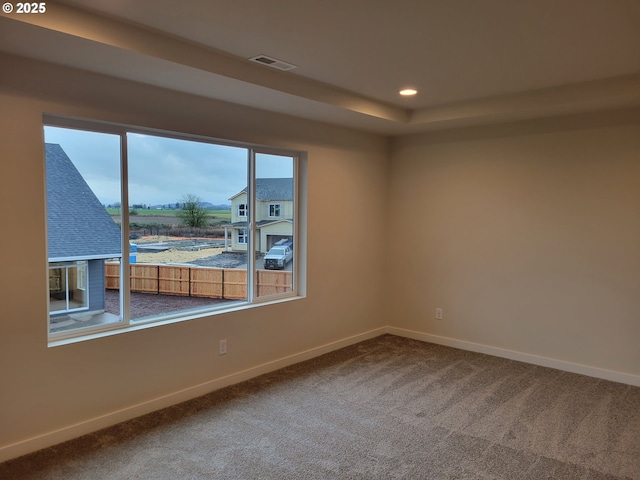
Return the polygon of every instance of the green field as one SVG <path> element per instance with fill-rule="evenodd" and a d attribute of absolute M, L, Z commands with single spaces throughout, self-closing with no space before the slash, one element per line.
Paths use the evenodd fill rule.
<path fill-rule="evenodd" d="M 167 210 L 145 209 L 137 209 L 137 215 L 130 215 L 130 220 L 133 222 L 137 216 L 142 217 L 163 217 L 172 219 L 177 218 L 177 214 L 180 210 Z M 207 211 L 209 219 L 220 221 L 227 223 L 231 222 L 231 209 L 227 210 L 209 210 Z M 120 216 L 121 212 L 121 209 L 106 208 L 108 213 L 113 216 Z"/>

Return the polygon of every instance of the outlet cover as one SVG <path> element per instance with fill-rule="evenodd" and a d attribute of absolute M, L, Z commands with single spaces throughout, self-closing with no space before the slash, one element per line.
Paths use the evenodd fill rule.
<path fill-rule="evenodd" d="M 439 320 L 442 320 L 443 318 L 443 309 L 441 308 L 436 308 L 435 313 L 435 318 Z"/>
<path fill-rule="evenodd" d="M 222 339 L 224 340 L 220 340 L 219 345 L 219 355 L 223 355 L 227 354 L 227 339 Z"/>

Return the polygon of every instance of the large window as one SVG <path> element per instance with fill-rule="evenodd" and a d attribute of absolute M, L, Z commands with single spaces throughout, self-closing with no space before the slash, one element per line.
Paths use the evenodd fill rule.
<path fill-rule="evenodd" d="M 132 128 L 47 118 L 44 126 L 47 197 L 49 332 L 54 340 L 101 331 L 124 328 L 130 325 L 218 312 L 243 304 L 298 295 L 298 181 L 299 161 L 296 154 L 181 135 L 170 135 Z M 273 261 L 273 254 L 286 252 Z"/>

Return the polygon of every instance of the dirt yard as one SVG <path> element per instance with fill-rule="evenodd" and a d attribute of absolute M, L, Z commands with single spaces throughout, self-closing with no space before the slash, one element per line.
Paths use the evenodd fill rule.
<path fill-rule="evenodd" d="M 138 252 L 136 261 L 139 263 L 191 263 L 196 260 L 215 256 L 223 252 L 224 248 L 203 248 L 193 251 L 175 248 L 171 248 L 165 251 L 152 253 L 146 252 Z M 136 244 L 142 246 L 149 243 L 166 243 L 169 245 L 176 244 L 187 241 L 194 241 L 195 246 L 208 243 L 213 239 L 202 238 L 175 237 L 154 235 L 152 236 L 145 236 L 135 241 Z"/>
<path fill-rule="evenodd" d="M 219 245 L 224 245 L 224 238 L 199 238 L 155 235 L 153 236 L 144 236 L 131 242 L 138 245 L 136 263 L 142 264 L 146 263 L 157 264 L 191 264 L 204 267 L 229 268 L 246 268 L 247 261 L 245 252 L 235 252 L 227 251 Z M 140 252 L 146 244 L 165 244 L 169 247 L 167 250 L 155 252 Z M 262 269 L 262 256 L 258 254 L 256 268 Z"/>
<path fill-rule="evenodd" d="M 205 248 L 198 251 L 186 251 L 174 249 L 170 249 L 162 252 L 152 253 L 137 253 L 137 263 L 191 263 L 195 260 L 206 258 L 217 255 L 223 252 L 224 248 Z"/>

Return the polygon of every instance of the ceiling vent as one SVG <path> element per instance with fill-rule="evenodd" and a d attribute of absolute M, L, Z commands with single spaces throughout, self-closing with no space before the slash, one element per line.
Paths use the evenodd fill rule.
<path fill-rule="evenodd" d="M 297 68 L 297 66 L 265 55 L 259 55 L 248 59 L 251 61 L 277 69 L 283 71 L 288 71 Z"/>

